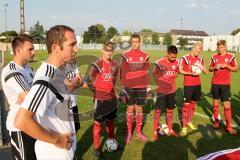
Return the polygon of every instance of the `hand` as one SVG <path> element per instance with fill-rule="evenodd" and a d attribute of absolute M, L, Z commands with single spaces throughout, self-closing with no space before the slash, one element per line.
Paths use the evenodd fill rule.
<path fill-rule="evenodd" d="M 224 63 L 220 65 L 220 68 L 224 68 L 223 69 L 227 67 L 227 64 Z"/>
<path fill-rule="evenodd" d="M 194 71 L 195 72 L 192 71 L 190 75 L 194 76 L 198 76 L 202 73 L 198 73 Z"/>
<path fill-rule="evenodd" d="M 226 63 L 225 62 L 222 66 L 222 68 L 229 69 L 229 65 Z"/>
<path fill-rule="evenodd" d="M 20 105 L 24 100 L 29 91 L 24 91 L 26 92 L 23 92 L 18 95 L 18 100 L 17 98 L 16 104 L 19 104 Z"/>
<path fill-rule="evenodd" d="M 119 93 L 119 97 L 122 103 L 125 104 L 127 103 L 128 95 L 126 91 L 125 90 L 121 90 L 120 95 Z"/>
<path fill-rule="evenodd" d="M 149 100 L 153 98 L 154 96 L 154 95 L 152 91 L 148 91 L 147 94 L 146 99 Z"/>
<path fill-rule="evenodd" d="M 83 85 L 83 81 L 82 77 L 78 77 L 78 82 L 80 86 Z"/>
<path fill-rule="evenodd" d="M 71 81 L 72 86 L 75 88 L 80 87 L 80 84 L 82 84 L 78 82 L 80 82 L 78 77 L 74 77 Z"/>
<path fill-rule="evenodd" d="M 217 64 L 215 67 L 216 70 L 219 70 L 221 68 L 221 64 Z"/>
<path fill-rule="evenodd" d="M 60 148 L 66 149 L 69 150 L 72 146 L 73 140 L 71 139 L 72 135 L 72 133 L 69 133 L 65 134 L 59 134 L 55 135 L 57 136 L 57 139 L 54 145 Z"/>

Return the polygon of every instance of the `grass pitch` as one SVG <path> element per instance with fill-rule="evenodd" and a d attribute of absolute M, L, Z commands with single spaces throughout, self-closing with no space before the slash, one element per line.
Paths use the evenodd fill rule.
<path fill-rule="evenodd" d="M 184 137 L 179 137 L 177 138 L 165 136 L 159 136 L 159 140 L 156 142 L 152 142 L 153 134 L 153 105 L 150 101 L 144 108 L 146 120 L 142 131 L 148 136 L 150 141 L 146 142 L 146 143 L 135 140 L 135 133 L 130 145 L 125 145 L 124 140 L 127 131 L 125 123 L 124 114 L 126 110 L 126 106 L 119 104 L 118 115 L 116 122 L 116 132 L 115 130 L 116 139 L 124 148 L 118 152 L 110 153 L 105 150 L 103 145 L 107 137 L 103 127 L 103 130 L 101 140 L 101 146 L 103 150 L 103 157 L 100 159 L 115 160 L 141 160 L 139 159 L 148 160 L 160 159 L 175 160 L 191 160 L 209 153 L 220 150 L 239 147 L 240 135 L 234 136 L 227 134 L 224 130 L 224 124 L 221 125 L 220 129 L 216 130 L 212 128 L 212 123 L 210 118 L 212 115 L 212 110 L 211 108 L 212 100 L 209 96 L 209 92 L 211 85 L 212 72 L 207 75 L 202 75 L 202 86 L 203 100 L 197 103 L 196 112 L 193 118 L 193 122 L 198 129 L 195 131 L 188 130 L 188 135 Z M 78 159 L 95 159 L 93 152 L 93 146 L 92 129 L 93 119 L 81 120 L 81 128 L 77 135 L 78 143 L 76 152 Z M 238 95 L 239 87 L 239 81 L 240 77 L 239 72 L 235 73 L 232 73 L 232 79 L 231 86 L 232 98 L 231 102 L 232 106 L 232 113 L 233 123 L 237 130 L 240 120 L 240 111 L 238 107 L 240 107 L 240 99 Z M 177 79 L 177 107 L 174 111 L 173 129 L 180 132 L 181 126 L 181 115 L 183 79 L 182 75 L 179 75 Z M 85 74 L 87 71 L 88 65 L 100 55 L 100 50 L 90 50 L 92 51 L 81 50 L 77 55 L 77 60 L 81 73 Z M 93 108 L 92 92 L 87 89 L 80 89 L 79 92 L 78 104 L 80 112 L 84 113 L 92 110 Z M 155 51 L 149 51 L 150 59 L 152 63 L 151 68 L 151 84 L 153 89 L 156 87 L 152 76 L 152 72 L 155 60 L 164 56 L 165 52 Z M 47 56 L 46 51 L 37 51 L 35 58 L 37 60 L 32 65 L 35 70 L 41 63 L 41 61 L 45 61 Z M 201 55 L 203 58 L 206 65 L 208 66 L 212 52 L 203 52 Z M 119 61 L 121 51 L 116 51 L 113 59 Z M 6 54 L 5 59 L 6 64 L 11 59 L 11 55 Z M 220 107 L 221 115 L 223 122 L 225 121 L 223 111 L 223 107 Z M 188 52 L 182 51 L 181 50 L 178 56 L 179 58 Z M 165 123 L 164 113 L 161 117 L 161 122 Z M 240 56 L 235 54 L 239 63 L 240 61 Z M 118 84 L 115 89 L 119 90 Z"/>

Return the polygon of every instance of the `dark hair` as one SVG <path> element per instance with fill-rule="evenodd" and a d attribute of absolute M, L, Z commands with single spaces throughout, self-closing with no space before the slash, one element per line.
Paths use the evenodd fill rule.
<path fill-rule="evenodd" d="M 107 41 L 103 43 L 103 48 L 104 50 L 108 48 L 106 47 L 111 47 L 112 50 L 114 50 L 115 46 L 114 42 L 108 41 Z"/>
<path fill-rule="evenodd" d="M 17 47 L 21 46 L 23 43 L 27 41 L 33 43 L 33 38 L 30 36 L 26 34 L 21 34 L 19 35 L 13 39 L 12 44 L 12 49 L 14 53 L 14 55 L 16 51 L 15 51 Z"/>
<path fill-rule="evenodd" d="M 222 46 L 226 46 L 226 41 L 224 40 L 220 40 L 217 42 L 217 46 L 224 45 Z"/>
<path fill-rule="evenodd" d="M 140 35 L 138 33 L 134 33 L 133 35 L 132 33 L 131 40 L 134 38 L 138 38 L 140 42 L 141 38 Z"/>
<path fill-rule="evenodd" d="M 74 32 L 74 30 L 68 26 L 64 25 L 56 25 L 52 27 L 51 27 L 49 31 L 47 32 L 46 39 L 46 46 L 49 54 L 50 52 L 51 54 L 52 50 L 51 48 L 53 44 L 58 44 L 61 48 L 61 50 L 63 46 L 62 46 L 64 41 L 66 40 L 65 36 L 65 32 L 67 31 Z"/>
<path fill-rule="evenodd" d="M 178 52 L 178 50 L 176 46 L 172 45 L 170 45 L 167 50 L 168 54 L 169 53 L 177 54 Z"/>

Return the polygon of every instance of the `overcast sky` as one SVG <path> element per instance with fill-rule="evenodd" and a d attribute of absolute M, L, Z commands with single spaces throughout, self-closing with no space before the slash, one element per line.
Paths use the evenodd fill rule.
<path fill-rule="evenodd" d="M 82 0 L 25 0 L 25 14 L 26 28 L 28 29 L 38 21 L 43 25 L 46 30 L 52 25 L 61 24 L 65 24 L 74 28 L 78 35 L 90 25 L 98 23 L 104 24 L 106 28 L 110 26 L 114 26 L 121 31 L 125 30 L 138 31 L 143 28 L 149 28 L 161 32 L 167 32 L 171 29 L 181 29 L 181 17 L 183 29 L 202 30 L 211 35 L 214 34 L 230 34 L 235 29 L 240 27 L 240 0 L 159 0 Z M 8 30 L 14 30 L 19 31 L 20 16 L 19 15 L 19 0 L 0 0 L 0 32 L 5 31 L 5 26 L 4 5 L 8 3 L 7 10 L 7 26 Z"/>

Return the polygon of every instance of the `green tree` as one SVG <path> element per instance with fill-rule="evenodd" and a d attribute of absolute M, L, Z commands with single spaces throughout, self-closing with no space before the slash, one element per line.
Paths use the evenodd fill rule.
<path fill-rule="evenodd" d="M 178 44 L 181 46 L 181 49 L 184 49 L 185 46 L 188 45 L 188 41 L 187 38 L 180 37 L 179 40 Z"/>
<path fill-rule="evenodd" d="M 100 24 L 97 24 L 95 25 L 100 33 L 101 36 L 100 37 L 104 36 L 105 34 L 105 29 L 104 25 Z"/>
<path fill-rule="evenodd" d="M 233 30 L 231 34 L 232 35 L 234 36 L 235 35 L 239 33 L 240 32 L 240 28 L 236 28 L 238 29 Z"/>
<path fill-rule="evenodd" d="M 140 31 L 141 33 L 145 32 L 149 33 L 153 33 L 154 32 L 150 29 L 141 29 Z"/>
<path fill-rule="evenodd" d="M 3 36 L 7 38 L 5 39 L 0 39 L 0 42 L 7 43 L 11 43 L 14 37 L 18 36 L 18 33 L 15 31 L 5 31 L 7 32 L 2 32 L 0 35 L 1 38 Z"/>
<path fill-rule="evenodd" d="M 170 33 L 166 33 L 163 40 L 163 44 L 168 46 L 172 45 L 172 38 Z"/>
<path fill-rule="evenodd" d="M 106 32 L 106 36 L 107 40 L 113 39 L 112 38 L 116 35 L 118 35 L 118 32 L 116 28 L 114 27 L 109 27 L 107 31 Z"/>
<path fill-rule="evenodd" d="M 84 44 L 89 43 L 90 43 L 90 36 L 88 31 L 85 31 L 83 35 L 83 42 Z"/>
<path fill-rule="evenodd" d="M 160 44 L 159 39 L 159 34 L 156 32 L 155 31 L 152 35 L 152 44 L 157 45 L 159 45 Z"/>
<path fill-rule="evenodd" d="M 96 28 L 97 27 L 100 34 L 100 36 L 96 41 L 96 43 L 102 43 L 106 41 L 106 37 L 105 28 L 103 24 L 96 24 Z"/>
<path fill-rule="evenodd" d="M 130 36 L 131 34 L 132 33 L 126 30 L 124 32 L 123 30 L 123 35 L 126 36 Z"/>
<path fill-rule="evenodd" d="M 88 31 L 85 31 L 83 37 L 83 43 L 101 43 L 105 41 L 106 40 L 105 29 L 103 25 L 101 24 L 98 24 L 94 25 L 90 25 L 92 26 L 88 27 Z"/>
<path fill-rule="evenodd" d="M 141 37 L 143 42 L 143 44 L 150 44 L 152 40 L 152 36 L 153 32 L 151 29 L 144 29 L 140 30 Z"/>
<path fill-rule="evenodd" d="M 43 25 L 40 24 L 38 20 L 37 22 L 34 26 L 30 27 L 30 36 L 32 36 L 34 43 L 42 44 L 45 43 L 45 33 Z"/>

